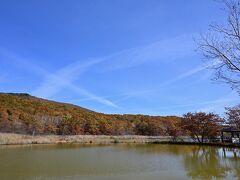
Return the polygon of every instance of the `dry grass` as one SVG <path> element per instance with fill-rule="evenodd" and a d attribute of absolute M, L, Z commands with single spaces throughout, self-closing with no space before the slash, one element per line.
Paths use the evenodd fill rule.
<path fill-rule="evenodd" d="M 171 142 L 173 141 L 172 137 L 168 136 L 119 136 L 91 135 L 81 135 L 69 136 L 47 135 L 34 136 L 17 134 L 7 133 L 0 133 L 0 144 L 2 145 L 6 145 L 27 144 L 52 144 L 71 143 L 88 144 L 92 143 L 93 144 L 101 144 L 122 143 L 135 143 L 139 144 L 146 143 L 167 142 Z M 178 142 L 186 141 L 189 139 L 186 137 L 182 137 L 177 139 Z"/>

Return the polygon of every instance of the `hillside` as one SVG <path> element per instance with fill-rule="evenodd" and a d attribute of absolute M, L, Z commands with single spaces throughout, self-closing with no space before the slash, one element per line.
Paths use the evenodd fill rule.
<path fill-rule="evenodd" d="M 179 127 L 180 118 L 173 116 L 164 117 L 160 116 L 132 115 L 110 115 L 96 112 L 77 106 L 69 104 L 56 102 L 34 97 L 28 94 L 16 93 L 0 93 L 0 132 L 7 132 L 25 134 L 45 134 L 74 135 L 84 134 L 101 135 L 172 135 L 181 134 Z"/>

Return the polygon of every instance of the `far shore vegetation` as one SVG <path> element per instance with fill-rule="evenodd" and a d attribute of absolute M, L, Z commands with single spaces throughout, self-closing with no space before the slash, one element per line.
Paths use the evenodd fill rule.
<path fill-rule="evenodd" d="M 158 116 L 136 115 L 111 115 L 94 112 L 80 107 L 68 104 L 55 102 L 38 98 L 26 94 L 0 93 L 0 132 L 5 133 L 10 133 L 23 134 L 32 136 L 43 135 L 96 135 L 119 136 L 129 135 L 146 136 L 171 136 L 171 141 L 177 140 L 179 137 L 188 136 L 195 142 L 201 143 L 212 142 L 220 142 L 221 129 L 227 126 L 239 128 L 240 126 L 240 106 L 236 106 L 231 108 L 226 108 L 226 114 L 225 119 L 216 114 L 201 112 L 184 114 L 182 117 L 174 116 Z"/>

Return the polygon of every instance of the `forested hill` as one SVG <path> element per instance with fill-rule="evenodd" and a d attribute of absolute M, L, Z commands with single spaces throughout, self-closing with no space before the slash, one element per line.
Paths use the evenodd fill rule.
<path fill-rule="evenodd" d="M 169 116 L 165 117 L 159 116 L 133 115 L 110 115 L 96 112 L 77 106 L 69 104 L 51 101 L 34 97 L 28 94 L 16 93 L 0 93 L 0 132 L 6 132 L 26 134 L 53 134 L 66 135 L 85 134 L 102 135 L 100 134 L 109 135 L 173 135 L 181 133 L 179 126 L 180 118 L 175 116 Z"/>

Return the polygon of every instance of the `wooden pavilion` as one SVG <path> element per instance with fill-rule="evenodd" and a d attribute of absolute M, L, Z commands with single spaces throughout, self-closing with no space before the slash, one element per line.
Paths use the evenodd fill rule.
<path fill-rule="evenodd" d="M 238 129 L 234 127 L 226 127 L 222 129 L 221 132 L 221 139 L 222 143 L 226 142 L 235 143 L 240 143 L 240 129 Z M 231 135 L 229 136 L 223 136 L 226 134 Z"/>

